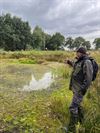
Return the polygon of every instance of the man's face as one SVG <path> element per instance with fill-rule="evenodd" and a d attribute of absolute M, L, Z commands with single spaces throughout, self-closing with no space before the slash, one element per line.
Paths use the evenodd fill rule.
<path fill-rule="evenodd" d="M 79 59 L 83 54 L 79 52 L 76 52 L 76 57 Z"/>

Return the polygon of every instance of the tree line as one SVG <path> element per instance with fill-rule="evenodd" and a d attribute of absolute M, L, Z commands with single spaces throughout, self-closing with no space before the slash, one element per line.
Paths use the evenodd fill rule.
<path fill-rule="evenodd" d="M 88 49 L 92 48 L 91 47 L 90 41 L 85 40 L 83 37 L 77 37 L 73 39 L 74 38 L 70 37 L 65 38 L 60 32 L 56 32 L 55 34 L 51 35 L 44 32 L 41 27 L 37 26 L 35 27 L 33 31 L 32 30 L 28 22 L 23 21 L 21 18 L 15 16 L 11 16 L 11 14 L 0 15 L 0 49 L 3 49 L 7 51 L 24 50 L 29 50 L 33 49 L 42 50 L 64 50 L 64 47 L 68 47 L 67 48 L 72 50 L 77 48 L 81 46 L 83 46 L 87 48 Z M 95 47 L 95 49 L 99 49 L 100 47 L 100 38 L 95 38 L 93 44 Z"/>

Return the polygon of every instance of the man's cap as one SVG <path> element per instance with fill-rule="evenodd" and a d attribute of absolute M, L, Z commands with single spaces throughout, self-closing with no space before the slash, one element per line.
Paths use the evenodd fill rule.
<path fill-rule="evenodd" d="M 84 47 L 79 47 L 76 52 L 81 52 L 79 53 L 87 54 L 87 49 Z"/>

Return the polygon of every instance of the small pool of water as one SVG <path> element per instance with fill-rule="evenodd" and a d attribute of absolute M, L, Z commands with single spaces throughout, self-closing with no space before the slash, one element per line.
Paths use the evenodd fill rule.
<path fill-rule="evenodd" d="M 25 91 L 29 91 L 45 89 L 49 89 L 53 82 L 54 83 L 55 81 L 55 77 L 56 77 L 54 73 L 53 73 L 51 68 L 45 65 L 36 65 L 38 64 L 31 65 L 19 64 L 21 65 L 17 64 L 18 65 L 14 64 L 4 64 L 6 65 L 1 65 L 0 70 L 0 88 L 3 88 L 3 90 L 9 89 L 10 90 L 17 89 L 15 90 Z"/>

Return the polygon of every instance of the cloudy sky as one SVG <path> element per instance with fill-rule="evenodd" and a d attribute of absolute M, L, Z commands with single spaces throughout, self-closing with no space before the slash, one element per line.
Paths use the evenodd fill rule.
<path fill-rule="evenodd" d="M 16 15 L 20 17 L 24 20 L 29 22 L 32 28 L 33 28 L 37 25 L 41 26 L 44 30 L 44 31 L 49 33 L 52 34 L 56 32 L 60 32 L 67 37 L 68 36 L 76 37 L 78 36 L 82 36 L 89 40 L 92 40 L 97 37 L 100 37 L 100 0 L 0 0 L 0 14 L 5 13 L 11 13 L 12 15 Z"/>

